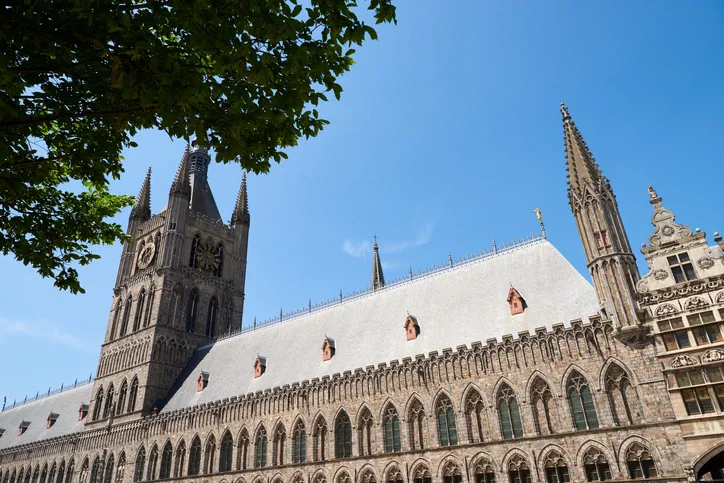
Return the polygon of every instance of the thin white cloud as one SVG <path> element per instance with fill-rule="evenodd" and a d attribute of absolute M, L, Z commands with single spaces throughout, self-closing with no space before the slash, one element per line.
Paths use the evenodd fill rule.
<path fill-rule="evenodd" d="M 67 346 L 85 352 L 93 352 L 93 349 L 81 340 L 74 336 L 60 332 L 57 328 L 47 323 L 42 322 L 11 321 L 0 316 L 0 335 L 3 335 L 2 339 L 5 340 L 14 335 L 19 335 L 48 340 L 57 344 Z"/>
<path fill-rule="evenodd" d="M 363 257 L 366 253 L 371 251 L 371 244 L 367 241 L 355 243 L 350 240 L 345 240 L 343 245 L 342 250 L 351 256 L 356 258 Z"/>
<path fill-rule="evenodd" d="M 382 261 L 382 269 L 387 270 L 399 268 L 400 264 L 396 261 Z"/>
<path fill-rule="evenodd" d="M 432 223 L 427 223 L 414 239 L 388 243 L 380 244 L 380 251 L 387 253 L 399 253 L 411 248 L 419 247 L 429 243 L 432 235 Z"/>

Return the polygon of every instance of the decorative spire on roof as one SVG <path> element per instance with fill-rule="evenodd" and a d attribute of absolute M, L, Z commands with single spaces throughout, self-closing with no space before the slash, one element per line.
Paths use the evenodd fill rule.
<path fill-rule="evenodd" d="M 190 156 L 190 146 L 187 145 L 175 177 L 171 187 L 171 193 L 178 192 L 190 192 L 190 184 L 189 180 L 190 174 L 189 166 Z"/>
<path fill-rule="evenodd" d="M 151 168 L 149 167 L 134 207 L 132 211 L 132 216 L 147 219 L 151 216 L 150 200 L 151 190 Z"/>
<path fill-rule="evenodd" d="M 247 183 L 247 175 L 245 171 L 242 176 L 242 180 L 236 203 L 232 217 L 232 226 L 238 222 L 244 224 L 249 225 L 250 221 L 250 216 L 248 204 Z"/>
<path fill-rule="evenodd" d="M 375 239 L 373 249 L 372 273 L 371 282 L 371 289 L 375 291 L 385 286 L 384 276 L 381 263 L 379 255 L 379 250 L 377 242 L 377 238 L 375 235 Z"/>
<path fill-rule="evenodd" d="M 568 108 L 562 102 L 560 112 L 561 112 L 563 120 L 565 150 L 567 161 L 567 170 L 569 190 L 569 197 L 574 192 L 578 194 L 582 193 L 584 186 L 588 185 L 592 187 L 597 186 L 604 177 L 596 161 L 571 117 Z"/>
<path fill-rule="evenodd" d="M 650 202 L 654 207 L 654 212 L 651 221 L 655 228 L 655 230 L 649 238 L 649 243 L 652 247 L 661 245 L 671 241 L 690 236 L 692 235 L 692 231 L 690 227 L 676 223 L 674 214 L 662 206 L 662 199 L 657 193 L 651 185 L 648 189 L 650 198 Z"/>

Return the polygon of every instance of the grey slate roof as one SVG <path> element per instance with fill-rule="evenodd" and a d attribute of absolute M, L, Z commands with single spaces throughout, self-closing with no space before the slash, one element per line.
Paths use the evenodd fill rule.
<path fill-rule="evenodd" d="M 292 320 L 238 335 L 197 350 L 173 389 L 162 413 L 183 408 L 355 369 L 445 349 L 480 342 L 527 330 L 533 333 L 536 328 L 561 323 L 568 325 L 571 320 L 591 316 L 599 311 L 594 289 L 547 240 L 540 241 L 494 257 L 480 260 L 406 283 L 385 288 L 367 296 L 354 299 Z M 512 317 L 506 299 L 512 283 L 528 304 L 524 313 Z M 420 334 L 416 340 L 407 341 L 403 326 L 408 312 L 419 320 Z M 325 334 L 335 340 L 336 354 L 330 361 L 323 362 L 321 347 Z M 253 379 L 253 365 L 257 355 L 266 357 L 266 372 L 259 378 Z M 208 387 L 197 393 L 197 379 L 201 370 L 209 373 Z"/>
<path fill-rule="evenodd" d="M 0 438 L 0 449 L 31 443 L 46 439 L 53 438 L 81 431 L 85 423 L 85 419 L 78 421 L 78 410 L 82 404 L 89 404 L 93 385 L 89 383 L 78 387 L 60 392 L 4 411 L 0 413 L 0 427 L 6 430 Z M 51 412 L 59 414 L 55 423 L 51 428 L 46 429 L 47 418 Z M 18 436 L 18 428 L 22 420 L 30 422 L 30 425 L 23 435 Z"/>
<path fill-rule="evenodd" d="M 199 212 L 215 220 L 222 220 L 209 185 L 206 178 L 195 173 L 192 173 L 190 180 L 191 191 L 190 208 L 195 211 Z"/>

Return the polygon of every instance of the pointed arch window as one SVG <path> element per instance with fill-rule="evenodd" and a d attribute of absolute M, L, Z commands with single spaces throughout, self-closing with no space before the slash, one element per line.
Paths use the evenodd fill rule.
<path fill-rule="evenodd" d="M 476 462 L 473 470 L 474 472 L 474 483 L 495 483 L 495 473 L 494 469 L 489 461 L 483 458 L 481 458 Z"/>
<path fill-rule="evenodd" d="M 40 474 L 40 469 L 38 465 L 36 465 L 35 469 L 32 475 L 32 483 L 38 483 Z M 87 461 L 86 463 L 86 475 L 87 473 Z"/>
<path fill-rule="evenodd" d="M 51 467 L 47 480 L 48 483 L 56 483 L 56 474 L 57 466 L 55 462 L 54 462 Z M 9 473 L 9 469 L 6 473 L 4 483 L 8 483 Z M 113 466 L 112 454 L 109 461 L 111 470 L 112 470 Z M 110 467 L 107 463 L 106 468 Z"/>
<path fill-rule="evenodd" d="M 452 461 L 448 461 L 443 467 L 442 471 L 443 483 L 462 483 L 462 473 L 460 469 L 457 464 Z"/>
<path fill-rule="evenodd" d="M 204 474 L 211 474 L 215 471 L 215 467 L 216 445 L 215 438 L 212 434 L 208 439 L 205 450 L 204 467 Z"/>
<path fill-rule="evenodd" d="M 432 475 L 429 469 L 426 465 L 420 463 L 414 470 L 412 475 L 413 479 L 413 483 L 432 483 Z"/>
<path fill-rule="evenodd" d="M 306 460 L 306 430 L 303 421 L 299 420 L 294 428 L 292 444 L 292 463 L 295 464 L 304 463 Z"/>
<path fill-rule="evenodd" d="M 613 364 L 607 369 L 605 380 L 605 385 L 608 398 L 614 420 L 614 424 L 618 426 L 634 424 L 632 409 L 632 404 L 636 405 L 636 397 L 627 373 L 619 365 Z"/>
<path fill-rule="evenodd" d="M 127 332 L 129 319 L 132 306 L 132 296 L 130 295 L 126 301 L 122 319 L 121 323 L 119 336 L 121 337 L 125 336 Z"/>
<path fill-rule="evenodd" d="M 372 415 L 368 408 L 364 408 L 360 416 L 358 426 L 359 456 L 370 456 L 372 453 L 372 428 L 374 423 Z"/>
<path fill-rule="evenodd" d="M 138 388 L 139 384 L 136 376 L 134 376 L 131 385 L 130 391 L 129 393 L 128 412 L 132 412 L 135 411 Z"/>
<path fill-rule="evenodd" d="M 227 472 L 232 470 L 233 443 L 233 438 L 228 429 L 222 438 L 220 449 L 219 472 Z"/>
<path fill-rule="evenodd" d="M 533 411 L 536 434 L 541 435 L 551 434 L 555 432 L 551 414 L 553 401 L 552 393 L 547 383 L 538 376 L 531 387 L 531 400 Z"/>
<path fill-rule="evenodd" d="M 74 459 L 71 459 L 68 465 L 68 467 L 66 473 L 66 478 L 65 483 L 72 483 L 74 471 Z"/>
<path fill-rule="evenodd" d="M 174 463 L 174 470 L 173 474 L 174 478 L 179 478 L 183 476 L 183 469 L 185 465 L 186 452 L 186 448 L 185 441 L 181 440 L 178 444 L 176 449 Z"/>
<path fill-rule="evenodd" d="M 186 331 L 190 333 L 194 333 L 195 329 L 199 300 L 199 295 L 198 290 L 194 288 L 191 292 L 189 300 L 187 317 L 186 324 Z"/>
<path fill-rule="evenodd" d="M 189 459 L 188 474 L 190 476 L 195 476 L 199 474 L 201 465 L 201 443 L 200 439 L 197 435 L 192 441 L 190 449 Z"/>
<path fill-rule="evenodd" d="M 509 483 L 531 483 L 531 477 L 529 468 L 526 460 L 519 455 L 514 455 L 510 460 L 508 464 L 508 469 Z"/>
<path fill-rule="evenodd" d="M 400 452 L 401 450 L 400 423 L 398 414 L 396 408 L 391 404 L 390 404 L 384 414 L 384 427 L 385 449 L 386 453 Z"/>
<path fill-rule="evenodd" d="M 447 396 L 443 395 L 438 400 L 436 408 L 438 435 L 440 446 L 453 446 L 458 444 L 455 415 L 454 409 L 450 400 Z"/>
<path fill-rule="evenodd" d="M 103 473 L 104 473 L 103 462 L 100 457 L 97 456 L 95 459 L 91 469 L 90 479 L 90 483 L 102 483 Z M 45 477 L 41 478 L 41 483 L 44 483 L 44 478 Z"/>
<path fill-rule="evenodd" d="M 266 430 L 262 427 L 258 432 L 255 443 L 255 468 L 262 468 L 266 467 L 267 457 L 267 446 L 268 442 Z"/>
<path fill-rule="evenodd" d="M 484 404 L 478 391 L 474 390 L 471 390 L 466 397 L 465 409 L 466 427 L 470 444 L 484 441 L 483 421 Z"/>
<path fill-rule="evenodd" d="M 138 451 L 134 469 L 134 473 L 133 482 L 139 482 L 143 481 L 144 477 L 144 473 L 146 457 L 146 453 L 143 445 Z"/>
<path fill-rule="evenodd" d="M 410 448 L 411 450 L 424 449 L 425 447 L 424 428 L 425 414 L 423 405 L 419 400 L 415 399 L 410 406 L 408 417 Z"/>
<path fill-rule="evenodd" d="M 559 453 L 552 451 L 547 456 L 544 462 L 546 477 L 546 483 L 568 483 L 570 480 L 569 471 L 566 462 Z"/>
<path fill-rule="evenodd" d="M 612 480 L 612 477 L 608 461 L 603 453 L 597 447 L 591 447 L 584 455 L 584 466 L 587 480 L 588 482 Z"/>
<path fill-rule="evenodd" d="M 171 467 L 173 451 L 172 446 L 170 441 L 167 441 L 163 449 L 159 471 L 159 479 L 167 479 L 171 477 Z"/>
<path fill-rule="evenodd" d="M 399 468 L 394 464 L 387 472 L 386 477 L 384 481 L 387 483 L 404 483 L 403 475 Z"/>
<path fill-rule="evenodd" d="M 128 388 L 127 382 L 124 378 L 121 385 L 118 396 L 118 400 L 116 404 L 116 414 L 119 415 L 123 413 L 125 409 L 126 399 Z"/>
<path fill-rule="evenodd" d="M 219 303 L 217 297 L 213 296 L 209 302 L 208 317 L 206 329 L 206 337 L 213 338 L 216 334 L 216 328 L 218 316 L 219 308 Z"/>
<path fill-rule="evenodd" d="M 248 465 L 249 448 L 250 444 L 250 439 L 247 430 L 243 429 L 240 435 L 237 450 L 237 459 L 236 470 L 243 470 L 247 469 Z"/>
<path fill-rule="evenodd" d="M 113 483 L 114 456 L 111 454 L 108 459 L 105 466 L 105 474 L 103 478 L 103 483 Z M 49 483 L 52 483 L 52 480 L 49 480 Z"/>
<path fill-rule="evenodd" d="M 114 410 L 114 387 L 112 382 L 109 386 L 106 396 L 105 406 L 103 413 L 103 417 L 106 418 L 111 416 Z"/>
<path fill-rule="evenodd" d="M 151 451 L 148 459 L 148 463 L 147 480 L 152 481 L 156 480 L 158 460 L 158 447 L 154 444 Z"/>
<path fill-rule="evenodd" d="M 183 295 L 183 288 L 181 284 L 178 284 L 174 286 L 172 293 L 171 306 L 169 325 L 173 327 L 181 327 L 181 318 Z"/>
<path fill-rule="evenodd" d="M 274 432 L 273 438 L 272 459 L 272 466 L 283 465 L 284 463 L 284 451 L 286 439 L 286 431 L 284 425 L 280 423 L 276 428 Z"/>
<path fill-rule="evenodd" d="M 520 412 L 515 393 L 509 385 L 503 384 L 499 390 L 497 398 L 500 424 L 501 430 L 501 434 L 504 440 L 523 437 L 523 432 Z"/>
<path fill-rule="evenodd" d="M 313 461 L 322 461 L 326 460 L 327 454 L 327 450 L 328 430 L 325 419 L 320 416 L 315 423 L 313 430 Z"/>
<path fill-rule="evenodd" d="M 145 328 L 150 325 L 155 295 L 155 286 L 152 284 L 150 287 L 148 295 L 148 300 L 146 304 L 146 309 L 144 313 L 142 326 Z"/>
<path fill-rule="evenodd" d="M 116 330 L 118 327 L 118 321 L 120 320 L 120 316 L 122 311 L 122 299 L 119 298 L 116 304 L 113 316 L 111 328 L 109 336 L 109 341 L 114 341 L 116 334 Z"/>
<path fill-rule="evenodd" d="M 626 453 L 626 461 L 629 473 L 630 479 L 650 478 L 654 478 L 658 476 L 655 464 L 648 449 L 637 443 L 633 443 L 628 449 Z"/>
<path fill-rule="evenodd" d="M 189 265 L 192 268 L 198 268 L 198 260 L 196 256 L 197 251 L 202 245 L 200 234 L 196 234 L 192 240 L 191 247 Z"/>
<path fill-rule="evenodd" d="M 116 470 L 115 479 L 115 483 L 122 483 L 124 479 L 125 471 L 125 466 L 126 462 L 125 459 L 125 454 L 123 451 L 119 457 L 118 465 Z"/>
<path fill-rule="evenodd" d="M 98 390 L 96 395 L 94 408 L 93 415 L 93 420 L 96 421 L 100 419 L 101 417 L 103 405 L 103 390 L 102 385 Z"/>
<path fill-rule="evenodd" d="M 352 456 L 352 436 L 351 423 L 349 417 L 343 409 L 338 415 L 335 422 L 334 434 L 335 446 L 335 458 L 347 458 Z"/>
<path fill-rule="evenodd" d="M 223 272 L 224 254 L 224 247 L 222 243 L 219 243 L 217 247 L 217 251 L 219 258 L 219 262 L 215 269 L 214 267 L 213 274 L 214 276 L 221 277 Z"/>
<path fill-rule="evenodd" d="M 133 328 L 133 332 L 137 332 L 140 328 L 141 322 L 144 312 L 146 297 L 146 291 L 143 287 L 139 293 L 138 300 L 136 307 L 136 311 L 134 317 Z"/>
<path fill-rule="evenodd" d="M 591 391 L 585 378 L 578 371 L 573 371 L 569 377 L 567 385 L 568 397 L 574 423 L 576 430 L 595 429 L 599 427 L 595 408 L 592 396 Z"/>
<path fill-rule="evenodd" d="M 40 483 L 46 483 L 46 482 L 48 471 L 47 462 L 43 467 L 43 468 L 40 475 Z M 97 483 L 101 483 L 100 479 Z M 101 476 L 102 478 L 102 473 Z"/>

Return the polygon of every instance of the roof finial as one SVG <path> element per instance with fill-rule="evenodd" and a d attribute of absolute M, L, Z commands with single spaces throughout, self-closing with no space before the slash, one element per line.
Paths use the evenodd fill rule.
<path fill-rule="evenodd" d="M 562 115 L 563 119 L 564 123 L 565 122 L 571 119 L 571 117 L 568 109 L 564 102 L 560 102 L 560 111 Z"/>
<path fill-rule="evenodd" d="M 546 234 L 544 224 L 542 218 L 542 211 L 538 208 L 537 208 L 533 210 L 535 212 L 537 217 L 540 224 L 542 237 L 545 239 L 546 238 Z"/>

